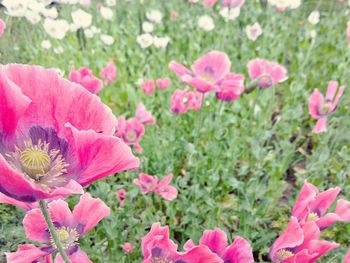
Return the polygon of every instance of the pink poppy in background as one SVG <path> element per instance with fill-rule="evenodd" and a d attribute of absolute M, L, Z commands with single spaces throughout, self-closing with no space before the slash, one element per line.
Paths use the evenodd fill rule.
<path fill-rule="evenodd" d="M 193 92 L 188 92 L 188 89 L 182 90 L 176 89 L 171 97 L 170 110 L 175 113 L 180 114 L 182 114 L 188 111 L 188 110 L 192 105 L 192 101 L 194 94 Z"/>
<path fill-rule="evenodd" d="M 6 257 L 8 263 L 21 263 L 32 262 L 49 263 L 53 263 L 52 259 L 51 254 L 48 254 L 48 250 L 47 252 L 48 247 L 42 247 L 38 248 L 33 245 L 29 244 L 25 244 L 23 245 L 19 245 L 16 252 L 9 253 L 5 253 Z M 86 262 L 81 262 L 84 263 Z"/>
<path fill-rule="evenodd" d="M 327 118 L 330 114 L 336 110 L 338 104 L 340 99 L 344 92 L 345 88 L 344 85 L 338 88 L 339 84 L 335 81 L 330 81 L 328 85 L 326 96 L 325 98 L 317 89 L 314 90 L 309 99 L 309 104 L 308 102 L 309 110 L 309 114 L 313 117 L 311 118 L 317 119 L 317 123 L 313 130 L 313 133 L 321 133 L 327 131 Z"/>
<path fill-rule="evenodd" d="M 170 201 L 175 199 L 176 198 L 178 194 L 178 190 L 173 186 L 169 185 L 173 177 L 173 174 L 170 173 L 161 180 L 157 185 L 155 189 L 156 194 L 157 194 L 165 199 Z"/>
<path fill-rule="evenodd" d="M 77 70 L 76 71 L 73 65 L 72 67 L 69 74 L 69 80 L 71 81 L 79 84 L 85 88 L 89 91 L 94 94 L 98 94 L 101 90 L 103 88 L 102 81 L 94 76 L 92 72 L 93 71 L 86 67 L 82 67 Z"/>
<path fill-rule="evenodd" d="M 140 122 L 145 125 L 152 125 L 156 123 L 156 121 L 154 117 L 152 116 L 151 112 L 148 111 L 142 103 L 139 103 L 136 110 L 135 114 L 135 118 Z"/>
<path fill-rule="evenodd" d="M 224 7 L 233 8 L 241 8 L 243 5 L 245 1 L 246 0 L 222 0 L 222 4 Z"/>
<path fill-rule="evenodd" d="M 248 62 L 247 66 L 249 75 L 251 79 L 256 81 L 258 86 L 261 88 L 269 88 L 275 85 L 284 81 L 288 78 L 287 74 L 287 70 L 281 65 L 275 62 L 273 62 L 263 59 L 258 58 L 252 60 Z"/>
<path fill-rule="evenodd" d="M 344 261 L 343 263 L 350 263 L 350 248 L 345 256 Z"/>
<path fill-rule="evenodd" d="M 134 248 L 132 244 L 128 242 L 127 242 L 123 244 L 122 247 L 123 251 L 127 254 L 128 254 L 132 253 Z"/>
<path fill-rule="evenodd" d="M 156 176 L 152 176 L 144 173 L 140 173 L 138 179 L 134 179 L 134 184 L 136 184 L 141 190 L 143 194 L 145 194 L 153 192 L 156 190 L 158 183 L 158 177 Z"/>
<path fill-rule="evenodd" d="M 350 21 L 348 21 L 347 24 L 347 38 L 348 44 L 350 47 Z M 1 37 L 1 33 L 0 34 Z M 1 29 L 0 31 L 1 32 Z"/>
<path fill-rule="evenodd" d="M 170 239 L 169 234 L 169 226 L 161 227 L 160 223 L 154 223 L 151 228 L 150 232 L 142 238 L 142 243 L 143 263 L 162 262 L 179 262 L 200 263 L 206 262 L 215 263 L 223 263 L 223 260 L 214 253 L 213 254 L 207 246 L 194 246 L 189 250 L 185 252 L 178 252 L 177 250 L 178 246 Z M 243 261 L 239 263 L 244 263 Z"/>
<path fill-rule="evenodd" d="M 219 0 L 203 0 L 203 4 L 206 8 L 210 8 L 215 5 L 215 3 Z"/>
<path fill-rule="evenodd" d="M 279 263 L 281 262 L 285 263 L 289 263 L 306 262 L 311 263 L 316 262 L 318 258 L 330 251 L 339 247 L 339 244 L 330 242 L 323 240 L 319 240 L 320 235 L 320 231 L 316 223 L 312 221 L 307 222 L 302 226 L 299 225 L 297 218 L 291 216 L 291 219 L 286 230 L 277 238 L 270 250 L 270 257 L 272 262 Z"/>
<path fill-rule="evenodd" d="M 38 66 L 11 64 L 4 66 L 0 66 L 0 157 L 0 192 L 12 198 L 26 202 L 34 202 L 41 199 L 48 199 L 66 197 L 72 194 L 84 193 L 82 187 L 106 176 L 139 167 L 139 161 L 124 142 L 114 136 L 116 120 L 110 109 L 104 105 L 98 97 L 93 95 L 81 86 L 63 79 L 59 76 L 55 70 L 48 70 Z"/>
<path fill-rule="evenodd" d="M 155 85 L 154 80 L 147 80 L 142 83 L 141 84 L 140 86 L 142 90 L 145 94 L 151 94 L 155 92 Z"/>
<path fill-rule="evenodd" d="M 6 28 L 6 24 L 0 17 L 0 38 L 1 38 Z"/>
<path fill-rule="evenodd" d="M 228 57 L 225 53 L 218 51 L 211 51 L 206 54 L 200 58 L 196 60 L 192 66 L 192 72 L 188 69 L 182 65 L 174 61 L 170 62 L 169 69 L 176 73 L 180 78 L 180 79 L 196 89 L 198 91 L 204 93 L 218 90 L 218 82 L 224 78 L 230 72 L 231 63 Z"/>
<path fill-rule="evenodd" d="M 237 236 L 231 245 L 228 244 L 228 240 L 225 232 L 217 228 L 213 230 L 205 230 L 199 242 L 200 246 L 206 246 L 214 253 L 222 259 L 222 262 L 250 263 L 254 263 L 254 259 L 252 249 L 248 241 L 241 237 Z M 189 239 L 184 246 L 186 250 L 191 250 L 195 245 L 193 241 Z"/>
<path fill-rule="evenodd" d="M 125 201 L 126 201 L 126 197 L 127 193 L 125 189 L 120 189 L 116 191 L 116 194 L 118 198 L 120 205 L 124 205 Z"/>
<path fill-rule="evenodd" d="M 170 79 L 166 77 L 167 78 L 158 79 L 156 80 L 156 84 L 159 89 L 165 89 L 169 87 L 170 83 Z"/>
<path fill-rule="evenodd" d="M 227 101 L 232 101 L 237 100 L 244 91 L 244 84 L 245 76 L 241 74 L 229 73 L 224 79 L 219 82 L 219 89 L 216 93 L 216 97 L 220 100 Z"/>
<path fill-rule="evenodd" d="M 173 10 L 172 9 L 170 16 L 172 21 L 176 21 L 178 16 L 178 15 L 177 11 Z"/>
<path fill-rule="evenodd" d="M 304 225 L 307 221 L 314 221 L 322 231 L 338 221 L 345 222 L 350 222 L 350 202 L 342 199 L 339 199 L 336 206 L 335 213 L 326 213 L 335 200 L 341 190 L 339 187 L 329 189 L 323 192 L 319 192 L 319 190 L 312 184 L 305 181 L 293 208 L 292 215 L 298 219 L 300 225 Z"/>
<path fill-rule="evenodd" d="M 73 211 L 70 210 L 68 204 L 62 200 L 56 200 L 49 203 L 48 206 L 51 218 L 55 225 L 58 236 L 65 251 L 72 262 L 91 263 L 85 252 L 81 250 L 78 241 L 82 237 L 94 227 L 105 217 L 110 214 L 110 210 L 102 200 L 91 197 L 87 192 L 81 196 L 78 204 L 74 207 Z M 39 208 L 28 211 L 23 221 L 25 232 L 28 239 L 40 243 L 48 244 L 52 243 L 52 238 L 41 210 Z M 48 245 L 39 248 L 44 253 L 37 253 L 39 257 L 38 258 L 55 253 L 57 249 L 54 245 Z M 7 257 L 20 256 L 27 256 L 27 251 L 22 249 L 16 252 L 7 254 Z M 64 262 L 58 253 L 55 258 L 55 262 Z M 32 246 L 31 249 L 35 250 Z M 37 259 L 32 260 L 36 261 Z"/>
<path fill-rule="evenodd" d="M 116 80 L 117 76 L 117 70 L 116 66 L 113 61 L 110 61 L 107 65 L 106 67 L 101 70 L 100 75 L 103 79 L 106 84 L 110 84 Z"/>
<path fill-rule="evenodd" d="M 142 123 L 135 118 L 132 118 L 127 120 L 122 116 L 118 118 L 117 130 L 116 135 L 123 140 L 126 144 L 131 145 L 133 146 L 138 153 L 142 153 L 142 149 L 139 143 L 145 131 L 144 126 Z"/>
<path fill-rule="evenodd" d="M 202 108 L 202 104 L 204 95 L 203 93 L 196 91 L 192 91 L 194 92 L 187 92 L 189 93 L 190 103 L 190 109 L 196 111 L 200 110 Z"/>

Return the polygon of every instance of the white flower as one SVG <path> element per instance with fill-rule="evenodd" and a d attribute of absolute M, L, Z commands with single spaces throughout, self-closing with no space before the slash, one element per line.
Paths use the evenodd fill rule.
<path fill-rule="evenodd" d="M 289 7 L 290 9 L 294 9 L 298 8 L 301 4 L 301 0 L 289 0 Z"/>
<path fill-rule="evenodd" d="M 315 39 L 317 35 L 317 34 L 316 30 L 311 30 L 309 33 L 310 37 L 313 39 Z"/>
<path fill-rule="evenodd" d="M 156 35 L 153 39 L 153 43 L 156 48 L 162 49 L 166 48 L 170 40 L 171 39 L 167 36 L 163 37 L 156 37 Z"/>
<path fill-rule="evenodd" d="M 70 24 L 69 27 L 70 25 L 69 31 L 72 32 L 76 32 L 79 28 L 79 26 L 75 24 Z"/>
<path fill-rule="evenodd" d="M 59 39 L 63 39 L 69 29 L 69 25 L 67 21 L 62 19 L 55 20 L 48 18 L 46 18 L 43 25 L 46 32 L 53 38 Z"/>
<path fill-rule="evenodd" d="M 56 54 L 60 54 L 64 52 L 64 49 L 60 46 L 55 48 L 54 47 L 54 51 Z"/>
<path fill-rule="evenodd" d="M 146 15 L 147 19 L 151 21 L 152 22 L 157 23 L 157 24 L 161 22 L 163 16 L 161 12 L 158 10 L 152 10 L 148 12 L 146 12 Z"/>
<path fill-rule="evenodd" d="M 101 16 L 106 20 L 112 20 L 113 16 L 113 12 L 112 9 L 111 9 L 107 7 L 101 7 L 100 10 Z"/>
<path fill-rule="evenodd" d="M 215 27 L 214 21 L 213 20 L 210 16 L 206 15 L 202 15 L 204 16 L 199 17 L 198 22 L 198 26 L 205 31 L 210 31 L 214 29 Z"/>
<path fill-rule="evenodd" d="M 114 42 L 114 38 L 112 36 L 104 34 L 103 33 L 100 37 L 101 41 L 105 44 L 108 45 L 112 45 Z"/>
<path fill-rule="evenodd" d="M 318 24 L 320 20 L 320 12 L 316 10 L 315 10 L 313 11 L 312 11 L 308 17 L 308 22 L 314 25 Z"/>
<path fill-rule="evenodd" d="M 142 28 L 145 33 L 149 33 L 153 32 L 154 28 L 153 24 L 149 22 L 146 21 L 142 23 Z"/>
<path fill-rule="evenodd" d="M 41 47 L 44 49 L 50 49 L 51 47 L 51 42 L 48 40 L 43 40 L 41 43 Z"/>
<path fill-rule="evenodd" d="M 42 10 L 42 15 L 45 17 L 54 19 L 58 17 L 58 13 L 56 8 L 52 7 L 53 8 L 46 8 Z"/>
<path fill-rule="evenodd" d="M 37 24 L 41 19 L 41 16 L 37 13 L 30 10 L 27 10 L 25 14 L 26 19 L 33 24 Z"/>
<path fill-rule="evenodd" d="M 227 20 L 233 20 L 237 18 L 239 16 L 240 12 L 240 8 L 231 8 L 225 7 L 220 10 L 220 15 Z"/>
<path fill-rule="evenodd" d="M 91 0 L 80 0 L 79 3 L 84 6 L 90 6 L 91 4 Z"/>
<path fill-rule="evenodd" d="M 71 13 L 72 19 L 73 19 L 73 23 L 79 27 L 77 28 L 86 28 L 90 26 L 92 22 L 92 15 L 80 9 L 77 10 Z"/>
<path fill-rule="evenodd" d="M 34 12 L 40 14 L 38 13 L 43 13 L 45 10 L 45 4 L 41 2 L 38 2 L 34 0 L 29 0 L 30 4 L 26 7 L 29 9 Z"/>
<path fill-rule="evenodd" d="M 96 34 L 101 32 L 101 29 L 96 27 L 97 26 L 91 26 L 91 28 L 90 28 L 93 33 Z"/>
<path fill-rule="evenodd" d="M 294 9 L 298 8 L 301 4 L 301 0 L 268 0 L 268 3 L 273 6 L 274 6 L 278 9 L 282 11 L 286 9 L 287 8 Z"/>
<path fill-rule="evenodd" d="M 2 3 L 6 8 L 6 12 L 9 16 L 22 17 L 24 16 L 27 8 L 26 2 L 22 0 L 3 0 Z"/>
<path fill-rule="evenodd" d="M 249 39 L 253 41 L 256 41 L 258 37 L 262 34 L 262 29 L 259 23 L 258 24 L 257 22 L 252 25 L 248 25 L 245 30 L 248 38 Z"/>
<path fill-rule="evenodd" d="M 141 47 L 142 48 L 146 48 L 152 45 L 153 43 L 153 36 L 147 33 L 145 34 L 140 35 L 137 37 L 137 41 L 138 43 Z"/>
<path fill-rule="evenodd" d="M 90 29 L 86 29 L 85 28 L 84 33 L 87 38 L 92 38 L 94 36 L 94 32 L 89 28 Z"/>
<path fill-rule="evenodd" d="M 106 5 L 110 7 L 117 5 L 116 4 L 116 0 L 106 0 Z"/>

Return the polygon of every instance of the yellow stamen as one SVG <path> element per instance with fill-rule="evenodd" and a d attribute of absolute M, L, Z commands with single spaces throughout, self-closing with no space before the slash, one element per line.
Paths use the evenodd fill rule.
<path fill-rule="evenodd" d="M 290 251 L 283 249 L 281 250 L 280 250 L 278 254 L 278 258 L 280 261 L 281 263 L 284 260 L 289 258 L 293 256 L 294 254 Z"/>
<path fill-rule="evenodd" d="M 320 218 L 319 217 L 316 213 L 312 212 L 310 213 L 309 213 L 308 217 L 308 221 L 316 221 Z"/>
<path fill-rule="evenodd" d="M 19 159 L 23 170 L 27 175 L 36 180 L 40 179 L 40 177 L 44 176 L 50 169 L 51 159 L 47 151 L 43 150 L 36 146 L 32 146 L 32 147 L 27 148 L 23 151 L 22 151 Z"/>

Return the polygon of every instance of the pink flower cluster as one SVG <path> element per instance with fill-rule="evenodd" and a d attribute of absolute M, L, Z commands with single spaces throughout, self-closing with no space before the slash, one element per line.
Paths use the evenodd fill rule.
<path fill-rule="evenodd" d="M 146 80 L 141 83 L 140 86 L 140 87 L 145 94 L 153 94 L 155 91 L 155 84 L 159 89 L 163 90 L 168 88 L 170 84 L 170 79 L 167 77 L 158 79 L 155 81 L 151 79 Z"/>
<path fill-rule="evenodd" d="M 137 107 L 134 117 L 127 120 L 122 116 L 118 118 L 118 123 L 116 127 L 116 136 L 120 138 L 127 144 L 133 146 L 138 153 L 142 153 L 142 148 L 139 144 L 145 131 L 144 125 L 152 125 L 156 123 L 156 121 L 152 115 L 145 107 L 141 102 Z"/>
<path fill-rule="evenodd" d="M 249 243 L 244 238 L 237 236 L 234 240 L 232 244 L 228 244 L 226 233 L 220 229 L 206 230 L 200 240 L 199 245 L 195 245 L 192 240 L 187 241 L 184 246 L 185 252 L 177 252 L 178 246 L 169 238 L 169 226 L 162 227 L 159 223 L 154 223 L 151 228 L 150 232 L 142 238 L 142 243 L 143 263 L 161 262 L 196 263 L 206 262 L 215 263 L 235 262 L 236 263 L 253 263 L 254 259 L 252 253 L 252 249 Z"/>
<path fill-rule="evenodd" d="M 330 251 L 339 247 L 339 244 L 320 239 L 321 230 L 322 231 L 337 222 L 350 222 L 350 202 L 339 198 L 336 207 L 335 212 L 327 213 L 327 211 L 334 202 L 340 191 L 340 187 L 332 188 L 320 193 L 315 186 L 305 181 L 302 189 L 293 208 L 291 219 L 286 229 L 276 240 L 270 250 L 270 257 L 272 261 L 277 263 L 284 262 L 282 263 L 314 262 L 320 257 Z"/>
<path fill-rule="evenodd" d="M 170 201 L 176 198 L 178 194 L 178 190 L 174 187 L 170 185 L 169 185 L 173 177 L 173 174 L 169 174 L 163 178 L 159 183 L 158 181 L 158 177 L 156 176 L 152 176 L 144 173 L 140 173 L 139 178 L 134 180 L 134 183 L 138 186 L 139 186 L 143 194 L 151 193 L 154 192 L 165 199 Z"/>

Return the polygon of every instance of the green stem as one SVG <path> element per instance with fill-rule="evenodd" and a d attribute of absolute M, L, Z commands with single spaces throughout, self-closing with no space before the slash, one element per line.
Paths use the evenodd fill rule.
<path fill-rule="evenodd" d="M 39 201 L 39 202 L 41 210 L 44 216 L 45 220 L 47 224 L 52 238 L 57 249 L 59 253 L 62 257 L 65 263 L 71 263 L 71 262 L 64 250 L 60 241 L 59 240 L 55 227 L 51 219 L 50 214 L 48 210 L 46 202 L 42 200 Z"/>

